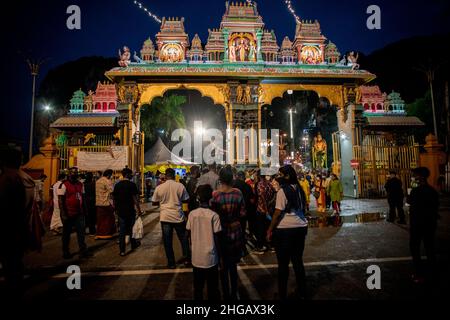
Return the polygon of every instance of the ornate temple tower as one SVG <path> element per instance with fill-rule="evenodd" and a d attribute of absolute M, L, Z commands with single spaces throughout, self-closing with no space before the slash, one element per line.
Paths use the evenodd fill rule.
<path fill-rule="evenodd" d="M 258 12 L 256 3 L 251 5 L 246 2 L 242 2 L 232 3 L 226 2 L 226 10 L 221 23 L 220 28 L 223 32 L 225 45 L 225 53 L 224 62 L 262 62 L 261 48 L 264 24 L 261 17 Z"/>
<path fill-rule="evenodd" d="M 144 41 L 143 46 L 140 52 L 141 54 L 141 59 L 146 62 L 153 62 L 154 60 L 155 52 L 155 48 L 152 40 L 150 39 L 152 38 L 148 38 L 148 39 Z"/>
<path fill-rule="evenodd" d="M 291 64 L 295 63 L 295 60 L 296 54 L 293 48 L 293 45 L 288 36 L 286 36 L 283 41 L 282 43 L 280 55 L 281 57 L 281 62 L 284 64 Z"/>
<path fill-rule="evenodd" d="M 202 47 L 201 40 L 198 35 L 199 34 L 195 34 L 194 38 L 192 40 L 191 48 L 189 49 L 187 53 L 187 57 L 188 57 L 190 62 L 203 62 L 203 56 L 204 52 Z"/>
<path fill-rule="evenodd" d="M 80 89 L 74 92 L 73 96 L 70 101 L 70 112 L 71 114 L 76 113 L 82 113 L 84 108 L 84 99 L 86 95 L 85 94 L 80 87 Z"/>
<path fill-rule="evenodd" d="M 277 39 L 274 31 L 273 30 L 269 32 L 268 30 L 265 30 L 263 34 L 261 47 L 261 51 L 263 60 L 267 63 L 277 63 L 278 61 L 278 53 L 280 48 L 277 43 Z"/>
<path fill-rule="evenodd" d="M 216 29 L 208 29 L 209 34 L 207 42 L 205 49 L 206 60 L 209 62 L 219 62 L 223 61 L 225 49 L 224 50 L 225 45 L 224 36 L 222 30 Z"/>
<path fill-rule="evenodd" d="M 322 64 L 325 60 L 325 45 L 326 37 L 322 35 L 320 24 L 316 19 L 314 22 L 310 21 L 302 21 L 297 25 L 296 30 L 296 34 L 294 42 L 294 47 L 296 51 L 299 63 L 304 64 Z"/>
<path fill-rule="evenodd" d="M 164 62 L 168 62 L 172 63 L 177 62 L 181 62 L 185 60 L 186 51 L 189 46 L 189 35 L 185 32 L 184 23 L 184 18 L 175 18 L 162 18 L 161 28 L 160 32 L 156 35 L 158 51 L 158 57 L 159 61 Z"/>
<path fill-rule="evenodd" d="M 334 43 L 330 41 L 326 46 L 325 49 L 325 61 L 329 64 L 337 64 L 340 60 L 340 53 L 337 47 Z"/>
<path fill-rule="evenodd" d="M 115 84 L 110 84 L 98 82 L 97 88 L 95 93 L 92 98 L 93 102 L 93 112 L 99 113 L 112 112 L 117 112 L 117 99 L 118 101 L 117 95 L 116 88 Z"/>

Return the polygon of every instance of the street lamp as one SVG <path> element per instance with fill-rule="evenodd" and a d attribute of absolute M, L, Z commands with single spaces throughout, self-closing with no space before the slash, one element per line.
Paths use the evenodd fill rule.
<path fill-rule="evenodd" d="M 293 123 L 293 113 L 297 113 L 296 112 L 292 107 L 292 100 L 293 90 L 288 90 L 287 92 L 289 96 L 290 102 L 290 108 L 288 112 L 289 114 L 290 129 L 291 147 L 291 157 L 294 158 L 294 150 L 295 148 Z"/>
<path fill-rule="evenodd" d="M 44 104 L 43 109 L 47 114 L 47 119 L 46 136 L 48 137 L 50 130 L 50 115 L 53 110 L 51 106 L 49 105 L 45 105 Z"/>
<path fill-rule="evenodd" d="M 32 84 L 32 95 L 31 116 L 30 127 L 29 150 L 29 158 L 30 160 L 32 156 L 33 146 L 34 124 L 35 101 L 36 81 L 36 79 L 39 73 L 40 67 L 45 61 L 45 59 L 41 59 L 35 60 L 30 58 L 26 58 L 26 61 L 28 65 L 33 79 Z"/>

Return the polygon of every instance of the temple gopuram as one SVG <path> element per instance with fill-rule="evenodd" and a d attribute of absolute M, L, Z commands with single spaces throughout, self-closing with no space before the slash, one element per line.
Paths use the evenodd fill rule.
<path fill-rule="evenodd" d="M 138 55 L 125 46 L 120 52 L 119 66 L 105 73 L 111 84 L 99 84 L 95 94 L 77 91 L 72 100 L 73 106 L 67 116 L 56 121 L 51 127 L 61 130 L 68 140 L 81 139 L 80 146 L 95 142 L 94 136 L 108 136 L 106 145 L 114 141 L 129 148 L 129 167 L 138 172 L 143 172 L 143 133 L 140 129 L 140 108 L 171 90 L 195 90 L 225 109 L 227 128 L 248 130 L 248 144 L 261 145 L 260 135 L 251 133 L 263 127 L 261 121 L 262 106 L 272 104 L 273 100 L 293 91 L 314 91 L 336 113 L 338 130 L 333 136 L 333 163 L 332 170 L 340 175 L 346 196 L 359 196 L 382 195 L 383 178 L 390 169 L 408 170 L 419 161 L 418 146 L 407 132 L 399 135 L 395 130 L 399 125 L 408 128 L 423 125 L 417 118 L 407 117 L 404 113 L 404 103 L 398 94 L 383 95 L 379 89 L 367 85 L 377 77 L 368 71 L 360 70 L 354 55 L 342 57 L 337 46 L 323 34 L 320 23 L 316 20 L 302 20 L 296 25 L 294 37 L 284 36 L 279 44 L 274 31 L 267 29 L 256 3 L 238 2 L 225 2 L 225 10 L 220 24 L 209 30 L 205 46 L 197 33 L 192 37 L 185 31 L 184 18 L 163 18 L 160 29 L 154 38 L 147 35 Z M 250 165 L 260 165 L 262 149 L 243 159 Z M 406 184 L 409 177 L 405 174 L 402 178 Z M 386 160 L 390 151 L 393 160 Z"/>

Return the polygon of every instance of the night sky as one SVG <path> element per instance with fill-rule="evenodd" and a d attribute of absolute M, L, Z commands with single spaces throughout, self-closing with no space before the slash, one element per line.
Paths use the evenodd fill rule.
<path fill-rule="evenodd" d="M 25 143 L 28 137 L 31 103 L 31 77 L 25 63 L 17 51 L 31 52 L 34 57 L 51 57 L 42 69 L 39 79 L 43 79 L 48 70 L 65 62 L 85 56 L 116 56 L 118 49 L 125 45 L 129 46 L 132 51 L 139 51 L 144 40 L 150 36 L 154 38 L 160 26 L 134 5 L 132 0 L 113 0 L 109 1 L 91 0 L 28 1 L 8 2 L 8 7 L 4 6 L 1 13 L 2 69 L 2 88 L 3 96 L 1 108 L 1 135 Z M 319 19 L 323 34 L 337 45 L 341 52 L 356 50 L 368 54 L 388 44 L 404 38 L 415 36 L 449 32 L 449 0 L 405 0 L 397 1 L 377 0 L 315 1 L 293 0 L 292 2 L 299 16 L 303 19 Z M 225 9 L 225 0 L 140 0 L 144 5 L 160 17 L 184 16 L 186 30 L 192 39 L 195 33 L 199 34 L 203 42 L 207 40 L 208 28 L 218 28 Z M 279 45 L 286 34 L 293 40 L 295 30 L 295 21 L 286 8 L 283 0 L 259 0 L 258 8 L 268 29 L 275 29 Z M 373 4 L 380 5 L 382 12 L 382 30 L 373 31 L 366 29 L 367 7 Z M 81 30 L 70 31 L 66 27 L 66 8 L 73 3 L 81 7 Z"/>

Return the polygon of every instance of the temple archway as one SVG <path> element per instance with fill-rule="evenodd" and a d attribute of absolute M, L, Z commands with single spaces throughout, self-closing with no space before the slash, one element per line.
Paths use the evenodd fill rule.
<path fill-rule="evenodd" d="M 317 92 L 309 90 L 299 90 L 293 91 L 287 90 L 279 97 L 275 97 L 270 104 L 263 104 L 261 110 L 261 127 L 271 129 L 279 129 L 281 134 L 280 143 L 284 144 L 282 154 L 286 157 L 292 157 L 292 151 L 294 156 L 289 162 L 301 163 L 307 167 L 311 168 L 316 166 L 312 158 L 311 152 L 315 137 L 320 133 L 326 142 L 327 146 L 326 169 L 332 169 L 332 164 L 339 160 L 337 146 L 335 142 L 334 136 L 339 130 L 337 111 L 339 108 L 331 103 L 327 97 L 320 97 Z M 291 118 L 290 110 L 292 110 L 292 129 L 293 139 L 291 139 L 291 126 L 290 122 Z"/>
<path fill-rule="evenodd" d="M 225 106 L 215 103 L 213 99 L 203 94 L 198 89 L 189 89 L 181 88 L 179 89 L 169 89 L 164 92 L 162 96 L 155 96 L 150 103 L 145 103 L 140 106 L 140 126 L 146 137 L 145 150 L 149 149 L 154 142 L 156 136 L 162 137 L 164 142 L 170 150 L 175 142 L 171 142 L 171 137 L 172 129 L 183 128 L 194 134 L 197 129 L 194 124 L 196 122 L 201 122 L 204 129 L 208 129 L 212 128 L 220 130 L 225 135 L 225 131 L 227 126 Z M 182 115 L 184 123 L 178 127 L 173 128 L 169 131 L 162 130 L 162 127 L 155 125 L 152 132 L 148 132 L 150 129 L 143 123 L 148 120 L 147 117 L 151 117 L 155 115 L 155 111 L 150 109 L 158 104 L 151 104 L 157 100 L 177 96 L 184 99 L 180 106 L 180 111 Z M 165 121 L 169 122 L 170 118 Z"/>

